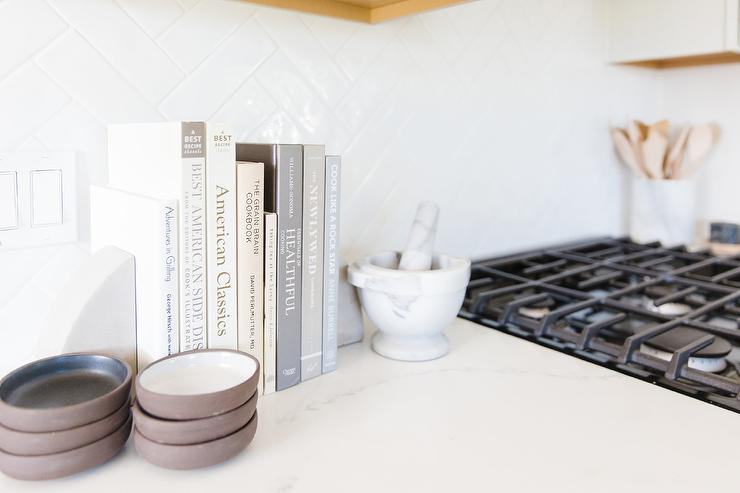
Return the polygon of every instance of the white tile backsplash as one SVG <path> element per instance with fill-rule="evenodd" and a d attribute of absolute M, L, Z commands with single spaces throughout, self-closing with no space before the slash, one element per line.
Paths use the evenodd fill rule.
<path fill-rule="evenodd" d="M 231 123 L 241 140 L 327 143 L 327 151 L 344 155 L 342 252 L 347 259 L 375 250 L 402 247 L 417 201 L 435 199 L 442 205 L 437 249 L 450 253 L 478 256 L 578 237 L 623 232 L 622 171 L 614 158 L 607 130 L 610 123 L 621 123 L 628 114 L 654 119 L 660 109 L 660 78 L 649 70 L 606 66 L 604 53 L 606 20 L 603 0 L 483 0 L 374 26 L 263 7 L 237 0 L 46 0 L 1 0 L 0 5 L 0 44 L 15 48 L 0 50 L 0 151 L 21 149 L 80 150 L 80 175 L 92 183 L 106 182 L 105 125 L 110 122 L 217 118 Z M 87 222 L 81 221 L 81 238 L 88 239 Z M 86 216 L 88 203 L 83 195 L 81 217 Z"/>

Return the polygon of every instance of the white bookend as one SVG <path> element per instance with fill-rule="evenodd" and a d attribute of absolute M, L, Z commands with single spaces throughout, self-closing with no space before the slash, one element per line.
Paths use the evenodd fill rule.
<path fill-rule="evenodd" d="M 264 306 L 264 359 L 263 370 L 265 395 L 276 391 L 276 357 L 277 351 L 276 328 L 276 299 L 277 277 L 277 216 L 274 212 L 264 214 L 265 246 L 264 253 L 265 261 Z"/>
<path fill-rule="evenodd" d="M 225 125 L 206 123 L 207 144 L 206 158 L 207 267 L 208 333 L 208 348 L 237 349 L 237 231 L 235 145 L 231 129 Z"/>
<path fill-rule="evenodd" d="M 237 225 L 238 274 L 239 298 L 238 302 L 239 322 L 238 333 L 239 349 L 257 358 L 261 366 L 264 366 L 263 353 L 264 344 L 263 331 L 263 305 L 264 301 L 263 284 L 264 255 L 263 250 L 264 238 L 263 225 L 264 163 L 236 162 L 237 188 Z M 263 388 L 260 381 L 259 388 Z"/>
<path fill-rule="evenodd" d="M 205 348 L 207 344 L 207 308 L 205 182 L 205 158 L 206 150 L 204 122 L 168 122 L 170 123 L 118 124 L 108 126 L 108 150 L 109 186 L 126 191 L 161 198 L 174 198 L 178 199 L 179 267 L 179 291 L 180 351 Z"/>
<path fill-rule="evenodd" d="M 173 199 L 158 199 L 104 187 L 91 186 L 90 193 L 91 225 L 91 246 L 94 252 L 110 244 L 131 253 L 135 258 L 136 300 L 136 340 L 138 367 L 143 368 L 153 361 L 178 351 L 178 320 L 177 223 L 177 201 Z"/>

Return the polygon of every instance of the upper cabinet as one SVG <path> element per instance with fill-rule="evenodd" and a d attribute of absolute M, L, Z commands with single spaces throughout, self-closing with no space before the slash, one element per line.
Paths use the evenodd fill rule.
<path fill-rule="evenodd" d="M 434 9 L 461 3 L 469 0 L 247 0 L 256 3 L 310 13 L 369 23 L 377 23 Z"/>
<path fill-rule="evenodd" d="M 611 62 L 651 66 L 659 68 L 740 61 L 740 45 L 738 35 L 740 0 L 609 0 L 609 57 Z"/>

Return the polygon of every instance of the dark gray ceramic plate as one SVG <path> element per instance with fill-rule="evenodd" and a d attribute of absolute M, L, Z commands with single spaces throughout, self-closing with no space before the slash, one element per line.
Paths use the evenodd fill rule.
<path fill-rule="evenodd" d="M 0 381 L 0 424 L 14 430 L 30 432 L 45 432 L 66 430 L 95 422 L 112 414 L 129 400 L 132 378 L 132 368 L 123 361 L 109 356 L 85 353 L 74 353 L 42 359 L 23 366 L 12 372 Z"/>
<path fill-rule="evenodd" d="M 151 364 L 136 377 L 136 394 L 140 407 L 151 415 L 164 419 L 177 420 L 187 420 L 211 417 L 233 410 L 246 402 L 257 389 L 260 370 L 258 361 L 250 355 L 238 351 L 222 349 L 210 349 L 185 352 L 163 358 Z"/>
<path fill-rule="evenodd" d="M 59 478 L 80 472 L 102 464 L 114 457 L 124 446 L 130 434 L 132 426 L 132 419 L 130 415 L 125 423 L 112 433 L 100 440 L 76 449 L 55 454 L 36 456 L 25 456 L 10 454 L 0 450 L 0 469 L 7 475 L 18 479 L 29 480 L 43 480 Z"/>
<path fill-rule="evenodd" d="M 61 431 L 43 432 L 25 432 L 10 429 L 0 425 L 0 449 L 11 454 L 32 456 L 54 454 L 78 448 L 104 438 L 119 428 L 125 423 L 131 413 L 130 403 L 126 401 L 119 409 L 112 414 L 102 419 L 86 425 Z"/>
<path fill-rule="evenodd" d="M 155 417 L 145 412 L 136 401 L 133 410 L 135 427 L 143 436 L 153 441 L 164 444 L 181 445 L 192 444 L 210 441 L 226 436 L 240 429 L 251 419 L 255 412 L 258 398 L 258 394 L 256 390 L 251 398 L 245 403 L 231 411 L 211 417 L 192 420 L 166 420 Z"/>
<path fill-rule="evenodd" d="M 158 466 L 171 469 L 193 469 L 211 466 L 225 461 L 237 455 L 253 440 L 257 427 L 258 415 L 256 411 L 254 416 L 244 427 L 232 434 L 216 440 L 192 445 L 173 445 L 157 443 L 143 436 L 138 430 L 134 430 L 134 443 L 139 454 L 149 462 Z"/>

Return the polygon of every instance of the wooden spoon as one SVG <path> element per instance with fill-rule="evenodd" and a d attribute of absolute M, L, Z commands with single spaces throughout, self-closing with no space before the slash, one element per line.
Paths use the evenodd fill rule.
<path fill-rule="evenodd" d="M 691 127 L 684 127 L 679 134 L 679 135 L 671 148 L 666 159 L 664 172 L 667 177 L 671 178 L 675 178 L 677 174 L 681 164 L 683 161 L 686 147 L 686 143 Z"/>
<path fill-rule="evenodd" d="M 703 162 L 704 159 L 711 149 L 715 141 L 715 136 L 716 128 L 708 124 L 692 126 L 687 139 L 686 146 L 686 153 L 687 168 L 678 172 L 676 177 L 684 177 L 694 173 Z"/>
<path fill-rule="evenodd" d="M 613 128 L 611 131 L 612 138 L 618 153 L 621 159 L 632 171 L 637 177 L 647 178 L 647 176 L 639 164 L 635 155 L 634 148 L 625 131 L 619 128 Z"/>
<path fill-rule="evenodd" d="M 642 149 L 642 144 L 646 137 L 647 133 L 647 127 L 641 122 L 637 120 L 630 120 L 627 126 L 626 133 L 632 146 L 634 155 L 636 159 L 638 166 L 648 178 L 652 178 L 645 164 Z"/>
<path fill-rule="evenodd" d="M 668 140 L 659 130 L 650 128 L 647 138 L 642 144 L 642 151 L 644 162 L 644 166 L 647 170 L 650 177 L 656 179 L 660 179 L 664 178 L 663 169 L 663 165 L 668 145 Z"/>
<path fill-rule="evenodd" d="M 668 138 L 670 130 L 670 123 L 667 119 L 663 119 L 651 125 L 648 129 L 648 134 L 651 130 L 655 130 L 661 133 L 664 137 Z"/>

